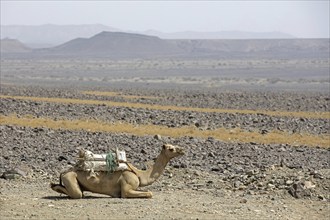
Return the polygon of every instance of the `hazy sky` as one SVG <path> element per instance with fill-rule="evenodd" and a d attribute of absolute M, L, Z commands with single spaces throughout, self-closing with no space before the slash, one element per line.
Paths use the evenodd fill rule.
<path fill-rule="evenodd" d="M 1 0 L 1 25 L 12 25 L 71 24 L 102 24 L 123 30 L 142 31 L 152 29 L 164 32 L 190 31 L 211 31 L 209 32 L 238 30 L 241 31 L 262 32 L 281 31 L 299 37 L 324 37 L 329 38 L 329 10 L 330 12 L 329 0 L 310 0 L 300 1 L 296 0 L 272 1 L 268 0 L 260 1 L 62 1 L 58 0 L 54 1 Z"/>

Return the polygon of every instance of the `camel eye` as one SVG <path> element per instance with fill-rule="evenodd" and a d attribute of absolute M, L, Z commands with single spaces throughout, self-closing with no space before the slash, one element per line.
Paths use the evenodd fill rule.
<path fill-rule="evenodd" d="M 173 152 L 175 150 L 172 148 L 168 150 L 172 151 L 170 152 Z"/>

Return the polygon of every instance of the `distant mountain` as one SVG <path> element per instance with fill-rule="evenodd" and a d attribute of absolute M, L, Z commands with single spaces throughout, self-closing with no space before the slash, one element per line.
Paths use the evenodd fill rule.
<path fill-rule="evenodd" d="M 164 39 L 291 39 L 295 38 L 295 37 L 289 34 L 284 33 L 280 32 L 251 32 L 235 31 L 231 31 L 209 32 L 205 32 L 187 31 L 183 32 L 165 33 L 154 30 L 147 30 L 149 31 L 142 32 L 140 32 L 144 34 L 157 36 Z"/>
<path fill-rule="evenodd" d="M 52 47 L 77 38 L 89 38 L 103 31 L 134 33 L 145 35 L 149 35 L 156 36 L 163 39 L 290 39 L 295 37 L 288 34 L 279 32 L 267 32 L 263 33 L 253 32 L 231 31 L 209 32 L 201 32 L 191 31 L 171 33 L 164 33 L 156 30 L 140 31 L 133 31 L 123 30 L 99 24 L 79 25 L 60 25 L 44 24 L 46 25 L 33 26 L 11 25 L 7 25 L 1 26 L 0 37 L 1 39 L 6 38 L 16 39 L 33 48 Z"/>
<path fill-rule="evenodd" d="M 94 35 L 103 31 L 118 31 L 118 29 L 98 24 L 84 25 L 60 25 L 44 24 L 46 25 L 32 26 L 15 25 L 1 26 L 0 35 L 1 39 L 6 38 L 17 39 L 29 46 L 37 48 L 46 47 L 50 47 L 58 45 L 79 37 L 90 37 Z"/>
<path fill-rule="evenodd" d="M 19 41 L 18 40 L 5 38 L 0 40 L 0 49 L 1 53 L 26 53 L 31 51 L 32 50 Z"/>
<path fill-rule="evenodd" d="M 122 57 L 134 57 L 174 55 L 184 53 L 184 49 L 177 46 L 175 42 L 171 42 L 166 40 L 163 40 L 157 37 L 138 34 L 125 33 L 121 32 L 102 32 L 90 38 L 78 38 L 70 41 L 61 45 L 45 50 L 53 54 L 78 55 L 91 56 Z"/>
<path fill-rule="evenodd" d="M 139 34 L 118 32 L 102 32 L 90 38 L 78 38 L 58 46 L 43 51 L 47 53 L 60 56 L 95 57 L 128 58 L 138 58 L 173 57 L 211 57 L 215 58 L 242 57 L 297 57 L 320 56 L 327 57 L 329 53 L 329 43 L 328 39 L 258 39 L 238 40 L 240 39 L 222 40 L 169 40 L 161 39 L 157 37 Z"/>
<path fill-rule="evenodd" d="M 6 55 L 23 57 L 61 58 L 66 57 L 83 58 L 111 58 L 115 59 L 138 58 L 207 58 L 224 59 L 233 58 L 237 59 L 244 58 L 278 58 L 282 59 L 293 58 L 321 58 L 329 58 L 330 44 L 329 39 L 250 39 L 246 40 L 238 39 L 201 39 L 197 40 L 185 39 L 174 40 L 164 39 L 154 36 L 133 33 L 115 32 L 108 32 L 104 31 L 89 38 L 77 38 L 55 47 L 49 48 L 31 50 L 18 41 L 10 40 L 6 39 L 1 47 L 3 57 Z M 20 53 L 29 51 L 32 53 Z M 16 54 L 12 53 L 16 50 Z"/>

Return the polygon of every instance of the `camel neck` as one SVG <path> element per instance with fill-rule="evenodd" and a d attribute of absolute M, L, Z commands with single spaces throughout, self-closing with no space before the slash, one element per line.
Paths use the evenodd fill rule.
<path fill-rule="evenodd" d="M 167 164 L 169 161 L 170 160 L 162 151 L 158 157 L 157 156 L 155 163 L 153 163 L 155 164 L 145 171 L 141 172 L 140 177 L 140 186 L 146 186 L 151 184 L 157 180 L 163 173 Z"/>

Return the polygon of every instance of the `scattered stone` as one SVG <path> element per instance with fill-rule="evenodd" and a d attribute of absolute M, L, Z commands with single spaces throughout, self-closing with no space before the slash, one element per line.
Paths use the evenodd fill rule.
<path fill-rule="evenodd" d="M 258 182 L 257 185 L 259 187 L 263 187 L 264 185 L 264 183 L 262 182 Z"/>
<path fill-rule="evenodd" d="M 75 165 L 77 163 L 73 160 L 69 160 L 67 164 L 70 165 Z"/>
<path fill-rule="evenodd" d="M 257 170 L 250 170 L 245 173 L 249 176 L 252 176 L 257 174 L 260 172 Z"/>
<path fill-rule="evenodd" d="M 305 181 L 304 184 L 304 188 L 307 189 L 315 188 L 315 185 L 310 181 Z"/>
<path fill-rule="evenodd" d="M 239 201 L 241 203 L 247 203 L 247 199 L 244 198 Z"/>
<path fill-rule="evenodd" d="M 243 184 L 239 181 L 235 181 L 234 186 L 236 188 L 240 188 L 238 187 L 242 185 Z"/>
<path fill-rule="evenodd" d="M 313 175 L 314 178 L 320 179 L 324 179 L 324 178 L 322 174 L 315 170 L 316 171 L 313 171 L 309 174 Z"/>
<path fill-rule="evenodd" d="M 293 181 L 291 180 L 287 180 L 286 183 L 287 187 L 288 186 L 293 184 Z"/>
<path fill-rule="evenodd" d="M 26 177 L 27 176 L 27 172 L 24 171 L 18 168 L 13 168 L 15 169 L 10 169 L 4 172 L 0 177 L 1 178 L 9 180 L 10 179 L 18 179 L 22 177 Z"/>
<path fill-rule="evenodd" d="M 270 189 L 274 189 L 275 187 L 276 186 L 270 183 L 268 183 L 267 188 Z"/>
<path fill-rule="evenodd" d="M 3 173 L 0 178 L 2 178 L 7 180 L 18 179 L 22 177 L 18 174 L 14 173 Z"/>
<path fill-rule="evenodd" d="M 212 171 L 218 172 L 222 170 L 218 167 L 212 167 L 211 170 Z"/>
<path fill-rule="evenodd" d="M 61 155 L 61 156 L 58 157 L 58 161 L 68 160 L 66 156 Z"/>
<path fill-rule="evenodd" d="M 296 182 L 298 183 L 294 183 L 289 189 L 288 192 L 294 197 L 298 199 L 305 197 L 310 197 L 311 195 L 311 193 L 309 189 L 305 188 L 305 186 L 303 182 Z"/>
<path fill-rule="evenodd" d="M 187 168 L 187 164 L 185 163 L 181 163 L 180 166 L 180 168 Z"/>
<path fill-rule="evenodd" d="M 263 130 L 262 129 L 260 133 L 262 134 L 266 134 L 270 132 L 269 131 L 265 129 L 264 129 Z"/>
<path fill-rule="evenodd" d="M 161 135 L 157 134 L 153 137 L 155 138 L 153 139 L 160 140 L 162 139 Z"/>

